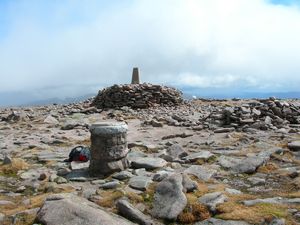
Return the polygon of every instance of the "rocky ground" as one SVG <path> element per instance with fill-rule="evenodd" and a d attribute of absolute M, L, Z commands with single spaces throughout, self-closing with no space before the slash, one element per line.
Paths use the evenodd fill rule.
<path fill-rule="evenodd" d="M 111 224 L 195 224 L 199 225 L 218 224 L 232 225 L 255 224 L 300 224 L 300 101 L 294 100 L 284 101 L 271 98 L 264 100 L 199 100 L 187 101 L 176 107 L 163 107 L 135 110 L 125 107 L 118 109 L 103 110 L 90 107 L 91 100 L 76 104 L 21 108 L 0 109 L 0 224 Z M 89 125 L 100 121 L 126 121 L 129 127 L 128 140 L 130 168 L 102 179 L 89 177 L 87 171 L 88 163 L 63 163 L 72 148 L 78 145 L 90 146 Z"/>

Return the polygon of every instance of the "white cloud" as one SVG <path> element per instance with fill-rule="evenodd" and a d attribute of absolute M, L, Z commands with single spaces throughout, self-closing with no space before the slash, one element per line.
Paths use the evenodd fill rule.
<path fill-rule="evenodd" d="M 132 66 L 139 66 L 142 73 L 142 81 L 190 85 L 200 87 L 229 87 L 233 85 L 241 88 L 287 91 L 298 90 L 300 82 L 300 43 L 300 9 L 294 6 L 273 5 L 263 0 L 135 0 L 118 5 L 114 2 L 103 11 L 95 0 L 87 6 L 87 2 L 77 1 L 75 6 L 68 2 L 53 6 L 53 17 L 49 19 L 51 23 L 43 21 L 43 17 L 30 9 L 30 4 L 21 5 L 10 11 L 11 25 L 9 34 L 0 41 L 0 91 L 10 91 L 45 88 L 49 86 L 60 86 L 60 95 L 74 94 L 69 87 L 73 87 L 79 92 L 88 92 L 86 87 L 90 87 L 93 92 L 97 86 L 129 82 Z M 77 22 L 64 21 L 75 8 L 85 20 Z M 25 12 L 20 16 L 19 10 Z M 64 86 L 68 87 L 63 91 Z M 84 9 L 81 13 L 80 8 Z"/>

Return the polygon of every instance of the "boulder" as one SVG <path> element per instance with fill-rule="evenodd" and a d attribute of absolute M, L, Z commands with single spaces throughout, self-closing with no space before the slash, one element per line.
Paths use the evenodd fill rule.
<path fill-rule="evenodd" d="M 218 219 L 212 218 L 208 219 L 207 220 L 195 223 L 194 225 L 250 225 L 250 224 L 244 221 L 225 220 Z"/>
<path fill-rule="evenodd" d="M 214 175 L 217 171 L 213 169 L 207 168 L 205 166 L 193 165 L 184 171 L 185 173 L 193 175 L 197 177 L 202 180 L 207 181 Z"/>
<path fill-rule="evenodd" d="M 216 206 L 219 204 L 223 203 L 228 199 L 226 195 L 225 195 L 221 192 L 212 192 L 214 193 L 209 193 L 204 195 L 198 199 L 199 202 L 207 206 L 210 210 L 210 211 L 215 212 L 216 210 Z"/>
<path fill-rule="evenodd" d="M 148 170 L 156 169 L 159 168 L 163 167 L 168 163 L 163 159 L 159 158 L 145 157 L 139 157 L 132 159 L 131 164 L 131 166 L 134 168 L 144 168 Z"/>
<path fill-rule="evenodd" d="M 57 224 L 70 225 L 94 224 L 101 225 L 120 225 L 118 224 L 127 225 L 134 225 L 130 221 L 111 213 L 106 211 L 95 204 L 77 196 L 69 194 L 61 194 L 57 195 L 53 195 L 48 197 L 38 213 L 37 218 L 39 222 L 45 225 L 59 225 Z"/>
<path fill-rule="evenodd" d="M 122 199 L 118 201 L 116 205 L 117 208 L 119 213 L 126 218 L 133 222 L 137 223 L 141 225 L 151 225 L 155 223 L 151 220 L 151 217 L 144 214 L 140 211 L 132 206 L 127 200 Z"/>
<path fill-rule="evenodd" d="M 159 218 L 171 220 L 175 220 L 179 214 L 183 211 L 187 204 L 187 199 L 184 193 L 183 194 L 182 175 L 180 174 L 174 174 L 160 182 L 156 188 L 154 196 L 152 214 L 154 217 Z"/>

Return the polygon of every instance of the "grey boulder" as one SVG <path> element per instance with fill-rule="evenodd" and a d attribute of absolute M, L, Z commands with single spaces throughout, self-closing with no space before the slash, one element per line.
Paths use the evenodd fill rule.
<path fill-rule="evenodd" d="M 119 213 L 126 218 L 133 222 L 137 223 L 141 225 L 150 225 L 154 224 L 150 217 L 144 214 L 140 211 L 139 210 L 134 208 L 129 202 L 123 199 L 122 199 L 118 201 L 116 205 L 117 208 Z"/>
<path fill-rule="evenodd" d="M 53 195 L 48 197 L 38 213 L 37 218 L 39 222 L 45 225 L 95 225 L 120 225 L 118 224 L 127 225 L 134 225 L 130 221 L 111 213 L 104 210 L 95 204 L 77 196 L 69 194 L 62 194 L 58 195 Z"/>
<path fill-rule="evenodd" d="M 184 193 L 183 194 L 182 175 L 180 174 L 175 174 L 166 178 L 158 184 L 155 191 L 153 204 L 152 215 L 157 218 L 159 218 L 171 220 L 175 220 L 179 214 L 183 211 L 187 204 L 187 199 Z"/>
<path fill-rule="evenodd" d="M 216 206 L 219 204 L 223 203 L 228 199 L 226 195 L 225 195 L 221 192 L 212 192 L 214 193 L 209 193 L 204 195 L 198 199 L 199 202 L 207 206 L 210 210 L 210 211 L 215 212 L 216 210 Z"/>
<path fill-rule="evenodd" d="M 288 148 L 292 150 L 293 151 L 300 151 L 300 141 L 294 141 L 288 144 Z"/>
<path fill-rule="evenodd" d="M 150 170 L 164 167 L 167 163 L 164 159 L 159 158 L 145 157 L 139 157 L 132 159 L 131 164 L 131 166 L 134 168 L 144 168 L 148 170 L 148 169 Z"/>

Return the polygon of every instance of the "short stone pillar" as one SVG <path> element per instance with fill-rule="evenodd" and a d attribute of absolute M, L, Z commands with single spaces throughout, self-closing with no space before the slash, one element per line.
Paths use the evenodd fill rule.
<path fill-rule="evenodd" d="M 131 85 L 132 84 L 140 84 L 139 71 L 139 69 L 137 68 L 133 68 L 132 79 Z"/>
<path fill-rule="evenodd" d="M 119 123 L 104 122 L 94 124 L 90 127 L 91 137 L 91 156 L 89 170 L 90 175 L 93 176 L 100 177 L 107 176 L 115 172 L 124 170 L 128 167 L 129 163 L 126 157 L 128 153 L 127 138 L 127 132 L 128 128 L 125 122 Z"/>

